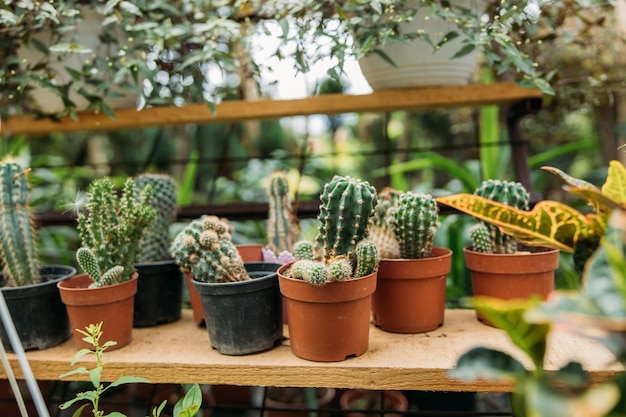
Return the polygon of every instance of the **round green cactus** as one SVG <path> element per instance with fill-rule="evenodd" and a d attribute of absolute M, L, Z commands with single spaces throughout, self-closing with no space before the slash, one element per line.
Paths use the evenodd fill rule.
<path fill-rule="evenodd" d="M 475 252 L 486 253 L 492 253 L 494 252 L 492 247 L 491 232 L 489 228 L 483 223 L 479 223 L 472 226 L 469 231 L 472 244 L 472 248 Z"/>
<path fill-rule="evenodd" d="M 529 193 L 520 182 L 494 180 L 486 180 L 475 190 L 474 194 L 485 198 L 523 210 L 529 210 Z M 500 231 L 499 227 L 486 223 L 483 224 L 489 229 L 492 242 L 491 246 L 494 253 L 516 253 L 518 240 Z"/>
<path fill-rule="evenodd" d="M 396 204 L 393 215 L 394 219 L 393 223 L 394 231 L 400 247 L 400 257 L 404 259 L 415 259 L 429 257 L 431 254 L 435 233 L 439 225 L 438 218 L 438 210 L 436 202 L 430 194 L 410 192 L 406 192 L 401 195 Z"/>
<path fill-rule="evenodd" d="M 170 233 L 170 227 L 175 219 L 178 206 L 177 198 L 177 188 L 174 180 L 169 174 L 149 173 L 144 173 L 135 177 L 135 193 L 137 198 L 141 198 L 141 194 L 144 188 L 148 186 L 152 187 L 152 197 L 148 203 L 156 210 L 156 219 L 148 229 L 142 240 L 137 258 L 137 262 L 153 262 L 171 259 L 169 251 L 171 242 Z"/>
<path fill-rule="evenodd" d="M 336 256 L 345 255 L 352 256 L 357 243 L 368 236 L 368 230 L 377 202 L 376 190 L 368 182 L 346 176 L 335 176 L 330 182 L 325 185 L 320 198 L 321 202 L 320 211 L 318 218 L 320 224 L 316 238 L 316 247 L 323 251 L 325 259 L 331 259 Z"/>
<path fill-rule="evenodd" d="M 1 192 L 0 201 L 0 220 L 2 225 L 0 229 L 0 250 L 3 261 L 3 272 L 6 286 L 22 286 L 39 282 L 40 275 L 37 255 L 36 232 L 32 210 L 29 204 L 29 186 L 27 174 L 29 170 L 23 168 L 15 159 L 8 157 L 0 162 L 0 187 Z"/>
<path fill-rule="evenodd" d="M 214 283 L 240 281 L 251 279 L 247 273 L 243 261 L 231 239 L 231 227 L 227 220 L 211 215 L 206 215 L 191 222 L 176 236 L 172 245 L 171 251 L 178 265 L 191 272 L 196 280 L 204 282 L 210 282 Z"/>
<path fill-rule="evenodd" d="M 329 281 L 329 271 L 327 265 L 323 262 L 308 260 L 300 260 L 294 262 L 290 268 L 290 277 L 296 279 L 300 279 L 305 281 L 314 286 L 323 286 Z"/>
<path fill-rule="evenodd" d="M 353 271 L 352 264 L 349 259 L 343 257 L 339 257 L 334 260 L 328 267 L 330 281 L 345 281 L 353 277 Z"/>
<path fill-rule="evenodd" d="M 315 256 L 314 252 L 314 248 L 312 242 L 304 240 L 302 240 L 295 243 L 293 249 L 293 254 L 297 260 L 313 260 Z"/>
<path fill-rule="evenodd" d="M 371 239 L 364 239 L 358 243 L 355 251 L 356 263 L 356 267 L 354 277 L 362 277 L 371 274 L 377 270 L 379 262 L 378 250 L 376 245 Z"/>

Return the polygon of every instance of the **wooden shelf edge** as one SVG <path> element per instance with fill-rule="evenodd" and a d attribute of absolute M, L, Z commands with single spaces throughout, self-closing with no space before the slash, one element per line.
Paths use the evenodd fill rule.
<path fill-rule="evenodd" d="M 503 331 L 484 325 L 476 320 L 474 310 L 446 310 L 445 324 L 438 329 L 424 334 L 397 334 L 384 332 L 371 326 L 369 349 L 364 355 L 339 362 L 325 363 L 307 361 L 296 357 L 289 347 L 288 326 L 285 326 L 285 340 L 277 347 L 257 354 L 238 356 L 221 355 L 211 348 L 206 328 L 196 326 L 190 310 L 184 310 L 182 319 L 174 323 L 152 327 L 134 329 L 132 342 L 127 347 L 105 353 L 108 361 L 102 376 L 103 381 L 112 381 L 124 375 L 144 376 L 153 383 L 189 383 L 267 386 L 298 386 L 377 389 L 392 389 L 473 392 L 505 392 L 514 390 L 513 382 L 489 381 L 464 382 L 450 376 L 449 371 L 455 367 L 458 357 L 471 348 L 480 345 L 508 352 L 524 363 L 528 362 L 510 342 Z M 616 364 L 611 353 L 599 343 L 567 334 L 558 334 L 549 341 L 546 370 L 551 373 L 571 360 L 579 360 L 595 382 L 605 381 L 623 372 L 623 368 Z M 34 377 L 43 380 L 56 380 L 74 367 L 69 364 L 77 350 L 72 339 L 59 346 L 39 351 L 26 352 Z M 15 354 L 9 354 L 10 365 L 19 379 L 23 376 Z M 76 366 L 92 366 L 86 358 Z M 74 375 L 67 379 L 84 380 L 84 376 Z M 6 378 L 5 370 L 0 368 L 0 378 Z"/>
<path fill-rule="evenodd" d="M 255 119 L 267 119 L 318 114 L 335 114 L 357 112 L 378 112 L 405 109 L 444 108 L 498 104 L 508 104 L 528 99 L 541 99 L 542 93 L 538 90 L 524 88 L 510 81 L 502 83 L 439 87 L 423 87 L 380 91 L 362 95 L 332 94 L 289 100 L 258 100 L 226 101 L 215 105 L 215 114 L 204 104 L 194 104 L 181 107 L 158 107 L 140 110 L 125 109 L 116 111 L 116 118 L 112 119 L 102 114 L 80 112 L 78 122 L 66 116 L 58 120 L 44 119 L 37 119 L 27 116 L 16 116 L 3 121 L 0 125 L 0 135 L 41 135 L 53 132 L 106 131 L 147 127 L 226 122 Z"/>

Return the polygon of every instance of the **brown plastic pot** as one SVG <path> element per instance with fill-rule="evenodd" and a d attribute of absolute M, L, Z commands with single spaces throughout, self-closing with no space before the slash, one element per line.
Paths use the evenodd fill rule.
<path fill-rule="evenodd" d="M 431 257 L 418 259 L 381 259 L 379 265 L 377 287 L 372 298 L 372 308 L 374 324 L 385 331 L 400 333 L 418 333 L 432 331 L 443 325 L 445 309 L 447 275 L 451 268 L 452 250 L 434 246 Z"/>
<path fill-rule="evenodd" d="M 347 417 L 365 417 L 373 415 L 383 415 L 386 417 L 402 417 L 402 413 L 390 413 L 386 410 L 402 412 L 408 410 L 408 399 L 402 392 L 393 390 L 380 391 L 360 390 L 345 390 L 342 394 L 339 400 L 341 409 L 344 410 Z M 370 411 L 377 411 L 376 414 L 361 412 L 357 410 Z"/>
<path fill-rule="evenodd" d="M 300 387 L 268 387 L 264 405 L 266 409 L 265 417 L 308 417 L 312 408 L 304 399 L 304 388 Z M 325 417 L 330 414 L 324 410 L 330 408 L 336 396 L 336 389 L 332 388 L 314 388 L 316 393 L 317 401 L 315 409 L 318 410 L 317 417 Z"/>
<path fill-rule="evenodd" d="M 471 272 L 472 290 L 474 296 L 487 296 L 505 300 L 516 299 L 527 299 L 534 296 L 545 300 L 554 288 L 554 274 L 559 264 L 559 249 L 535 248 L 533 252 L 519 252 L 515 254 L 487 254 L 473 251 L 470 247 L 465 247 L 464 252 L 466 265 Z M 477 319 L 486 324 L 492 325 L 481 315 L 477 313 Z"/>
<path fill-rule="evenodd" d="M 285 299 L 291 350 L 298 357 L 309 360 L 324 362 L 342 361 L 349 357 L 362 355 L 368 350 L 372 293 L 376 290 L 376 272 L 366 276 L 339 282 L 332 282 L 320 287 L 315 287 L 304 281 L 286 277 L 283 272 L 292 265 L 290 263 L 280 267 L 278 271 L 280 290 Z"/>
<path fill-rule="evenodd" d="M 183 274 L 184 272 L 186 287 L 188 292 L 189 298 L 194 320 L 199 327 L 205 325 L 205 321 L 201 298 L 198 292 L 193 284 L 193 276 L 191 272 L 186 270 L 182 270 Z"/>
<path fill-rule="evenodd" d="M 262 251 L 263 245 L 259 244 L 240 244 L 235 246 L 242 259 L 244 263 L 249 262 L 256 262 L 263 261 L 263 255 Z"/>
<path fill-rule="evenodd" d="M 138 274 L 134 274 L 131 280 L 119 284 L 95 288 L 88 288 L 93 281 L 85 274 L 79 274 L 68 279 L 57 283 L 61 298 L 67 309 L 70 322 L 75 342 L 79 349 L 91 349 L 92 345 L 82 340 L 84 336 L 76 330 L 83 330 L 91 324 L 102 322 L 102 336 L 99 342 L 116 341 L 116 345 L 109 348 L 109 350 L 118 349 L 130 343 L 132 338 L 134 299 L 137 289 Z"/>

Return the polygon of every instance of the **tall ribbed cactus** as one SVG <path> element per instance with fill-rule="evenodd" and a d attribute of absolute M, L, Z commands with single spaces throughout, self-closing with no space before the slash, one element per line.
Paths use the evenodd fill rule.
<path fill-rule="evenodd" d="M 173 242 L 171 252 L 180 267 L 190 271 L 196 280 L 204 282 L 227 282 L 247 280 L 251 279 L 247 273 L 243 261 L 231 239 L 232 228 L 226 219 L 221 219 L 216 216 L 205 215 L 187 224 L 185 228 L 178 233 Z"/>
<path fill-rule="evenodd" d="M 407 192 L 402 194 L 396 203 L 393 213 L 393 228 L 400 247 L 400 257 L 403 259 L 415 259 L 429 257 L 433 246 L 435 232 L 439 225 L 438 218 L 438 210 L 437 205 L 433 197 L 429 194 L 423 193 Z"/>
<path fill-rule="evenodd" d="M 3 263 L 3 272 L 6 286 L 22 286 L 37 283 L 40 277 L 36 245 L 36 234 L 32 212 L 29 202 L 29 185 L 27 175 L 29 170 L 23 168 L 15 159 L 8 157 L 0 162 L 0 191 L 1 195 L 0 208 L 0 247 Z"/>
<path fill-rule="evenodd" d="M 315 244 L 315 252 L 321 259 L 315 260 L 299 258 L 286 273 L 293 278 L 302 279 L 316 286 L 320 286 L 332 281 L 341 281 L 351 278 L 356 278 L 373 273 L 378 268 L 378 258 L 376 245 L 367 239 L 368 231 L 377 201 L 376 190 L 369 183 L 349 177 L 335 176 L 330 182 L 326 184 L 322 193 L 320 211 L 318 218 L 320 223 Z M 307 258 L 312 254 L 312 250 L 307 250 Z"/>
<path fill-rule="evenodd" d="M 474 194 L 479 196 L 523 210 L 528 210 L 529 206 L 529 194 L 522 184 L 518 182 L 495 180 L 486 180 L 475 190 Z M 488 223 L 484 223 L 489 230 L 492 242 L 492 249 L 494 253 L 516 253 L 518 240 L 511 236 L 501 232 L 499 228 Z"/>
<path fill-rule="evenodd" d="M 316 239 L 317 248 L 323 250 L 325 259 L 330 259 L 336 256 L 343 255 L 353 256 L 354 250 L 359 241 L 368 236 L 368 230 L 377 202 L 376 190 L 368 182 L 346 176 L 336 176 L 324 186 L 321 197 L 320 213 L 317 218 L 320 223 Z"/>
<path fill-rule="evenodd" d="M 141 242 L 137 259 L 138 262 L 156 262 L 171 259 L 170 248 L 171 243 L 170 234 L 170 227 L 176 216 L 177 207 L 177 188 L 174 180 L 169 174 L 151 173 L 144 173 L 135 177 L 135 194 L 137 198 L 141 198 L 141 193 L 146 186 L 150 185 L 152 189 L 152 197 L 149 203 L 156 211 L 156 219 L 148 229 Z"/>
<path fill-rule="evenodd" d="M 107 271 L 116 266 L 124 267 L 123 273 L 117 283 L 129 280 L 135 271 L 134 265 L 137 259 L 137 254 L 142 237 L 156 216 L 156 212 L 148 203 L 152 196 L 152 187 L 145 187 L 139 200 L 135 196 L 135 184 L 132 178 L 128 178 L 125 182 L 122 194 L 118 196 L 111 178 L 106 177 L 92 181 L 89 190 L 89 199 L 86 206 L 86 212 L 82 211 L 78 214 L 77 219 L 79 235 L 83 246 L 90 249 L 93 253 L 101 270 Z"/>
<path fill-rule="evenodd" d="M 300 231 L 300 226 L 297 218 L 293 210 L 289 194 L 289 184 L 286 174 L 282 171 L 277 171 L 272 174 L 268 188 L 269 202 L 269 210 L 267 226 L 268 240 L 268 244 L 274 253 L 278 254 L 283 251 L 292 252 L 294 243 L 299 239 Z"/>

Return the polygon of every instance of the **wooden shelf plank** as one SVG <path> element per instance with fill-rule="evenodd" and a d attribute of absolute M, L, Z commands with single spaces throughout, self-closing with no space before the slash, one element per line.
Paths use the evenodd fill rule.
<path fill-rule="evenodd" d="M 140 110 L 116 110 L 116 120 L 101 114 L 80 113 L 78 122 L 66 116 L 57 121 L 46 119 L 37 120 L 27 116 L 16 116 L 3 121 L 0 125 L 0 134 L 16 135 L 20 134 L 41 135 L 53 132 L 92 131 L 105 131 L 146 127 L 225 122 L 253 119 L 266 119 L 315 114 L 335 114 L 355 112 L 379 112 L 403 109 L 446 108 L 495 104 L 509 104 L 525 99 L 542 98 L 540 90 L 527 89 L 509 82 L 484 85 L 479 84 L 447 87 L 427 87 L 380 91 L 364 95 L 355 95 L 333 94 L 290 100 L 226 101 L 216 105 L 216 114 L 212 113 L 206 104 L 195 104 L 182 107 L 158 107 Z"/>
<path fill-rule="evenodd" d="M 476 320 L 474 310 L 446 310 L 445 325 L 431 333 L 409 335 L 386 333 L 372 326 L 370 336 L 370 349 L 365 355 L 334 363 L 320 363 L 303 360 L 292 355 L 287 337 L 281 345 L 263 353 L 241 356 L 223 356 L 211 348 L 206 329 L 196 325 L 189 310 L 184 310 L 182 319 L 178 322 L 155 327 L 134 329 L 131 345 L 106 353 L 108 361 L 102 380 L 111 381 L 123 375 L 143 376 L 155 383 L 194 383 L 272 386 L 316 386 L 374 389 L 397 389 L 449 391 L 502 392 L 513 390 L 512 383 L 496 383 L 485 381 L 467 383 L 451 378 L 447 372 L 454 367 L 458 356 L 472 347 L 482 345 L 507 351 L 522 359 L 503 331 L 483 325 Z M 546 364 L 547 370 L 554 370 L 571 360 L 579 360 L 590 373 L 594 381 L 607 380 L 623 370 L 614 363 L 612 354 L 603 346 L 590 340 L 558 332 L 550 340 Z M 73 339 L 59 346 L 40 351 L 31 351 L 26 354 L 34 374 L 38 379 L 58 379 L 59 375 L 72 369 L 70 362 L 76 351 Z M 9 354 L 11 365 L 18 376 L 22 376 L 15 354 Z M 6 378 L 4 370 L 0 368 L 0 378 Z"/>

